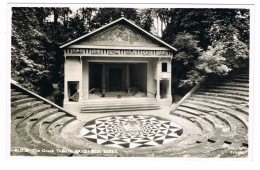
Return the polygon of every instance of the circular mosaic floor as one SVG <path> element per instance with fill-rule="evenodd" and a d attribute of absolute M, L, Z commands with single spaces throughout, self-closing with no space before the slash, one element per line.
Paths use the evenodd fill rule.
<path fill-rule="evenodd" d="M 83 137 L 90 141 L 94 142 L 101 145 L 119 148 L 131 148 L 144 147 L 155 146 L 168 143 L 179 138 L 182 133 L 183 133 L 183 129 L 178 125 L 171 121 L 156 117 L 152 116 L 134 115 L 121 115 L 119 116 L 112 116 L 100 118 L 94 120 L 87 123 L 82 129 L 80 133 Z"/>

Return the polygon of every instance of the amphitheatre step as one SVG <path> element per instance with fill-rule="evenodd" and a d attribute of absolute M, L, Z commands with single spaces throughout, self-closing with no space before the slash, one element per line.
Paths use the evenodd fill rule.
<path fill-rule="evenodd" d="M 177 110 L 172 114 L 177 115 L 180 117 L 183 117 L 188 118 L 190 121 L 195 122 L 196 120 L 197 125 L 201 128 L 204 134 L 205 136 L 205 134 L 209 134 L 214 131 L 214 126 L 209 122 L 201 118 L 202 117 L 195 116 L 186 112 L 179 110 Z"/>
<path fill-rule="evenodd" d="M 250 76 L 247 74 L 242 74 L 244 75 L 240 75 L 236 76 L 236 78 L 241 79 L 249 79 Z"/>
<path fill-rule="evenodd" d="M 75 117 L 71 117 L 67 116 L 62 118 L 61 118 L 58 120 L 54 122 L 47 127 L 47 132 L 51 135 L 59 134 L 61 130 L 63 127 L 64 126 L 74 120 L 75 120 Z"/>
<path fill-rule="evenodd" d="M 232 94 L 241 96 L 245 96 L 248 97 L 249 95 L 249 93 L 248 92 L 244 92 L 235 90 L 229 90 L 215 89 L 200 89 L 199 92 L 212 92 L 217 93 Z"/>
<path fill-rule="evenodd" d="M 38 121 L 48 116 L 50 116 L 50 115 L 55 113 L 58 112 L 58 109 L 54 108 L 51 108 L 47 109 L 43 111 L 38 112 L 29 117 L 30 121 Z"/>
<path fill-rule="evenodd" d="M 26 103 L 13 107 L 11 107 L 11 115 L 14 115 L 20 112 L 22 112 L 26 110 L 30 110 L 30 108 L 33 108 L 37 106 L 43 105 L 43 101 L 31 101 L 33 102 Z"/>
<path fill-rule="evenodd" d="M 227 86 L 223 85 L 224 86 L 216 86 L 213 85 L 208 87 L 209 88 L 213 88 L 217 89 L 230 90 L 240 91 L 249 92 L 249 88 L 247 87 L 242 88 L 242 87 Z"/>
<path fill-rule="evenodd" d="M 235 82 L 249 83 L 249 79 L 235 78 L 237 79 L 232 80 Z"/>
<path fill-rule="evenodd" d="M 26 115 L 30 114 L 34 114 L 41 111 L 48 109 L 52 106 L 44 104 L 42 105 L 40 105 L 32 108 L 28 108 L 28 109 L 18 113 L 14 114 L 11 116 L 12 120 L 14 119 L 18 119 L 26 117 Z"/>
<path fill-rule="evenodd" d="M 221 135 L 223 133 L 221 128 L 215 128 L 215 125 L 211 122 L 204 118 L 192 115 L 189 114 L 183 111 L 177 110 L 171 114 L 181 117 L 190 121 L 191 121 L 202 129 L 202 133 L 200 138 L 196 140 L 196 141 L 200 143 L 204 143 L 208 141 L 208 140 L 212 140 L 213 140 L 213 138 L 215 143 L 217 140 Z"/>
<path fill-rule="evenodd" d="M 42 143 L 46 143 L 48 145 L 52 146 L 52 149 L 53 147 L 54 146 L 47 142 L 49 141 L 44 141 L 40 136 L 40 128 L 43 123 L 51 124 L 50 123 L 50 122 L 54 122 L 54 121 L 66 116 L 67 115 L 63 112 L 58 112 L 54 113 L 42 119 L 41 120 L 34 123 L 31 128 L 30 134 L 34 139 L 34 140 Z"/>
<path fill-rule="evenodd" d="M 190 97 L 189 100 L 196 101 L 201 101 L 214 104 L 221 105 L 219 106 L 232 107 L 236 105 L 229 103 L 217 100 L 211 99 L 207 99 L 203 98 L 205 99 L 196 97 Z"/>
<path fill-rule="evenodd" d="M 22 104 L 31 102 L 36 100 L 36 98 L 25 98 L 23 99 L 22 99 L 11 102 L 11 107 L 12 107 Z"/>
<path fill-rule="evenodd" d="M 237 99 L 224 97 L 213 96 L 207 95 L 202 95 L 194 93 L 189 99 L 194 100 L 213 101 L 211 100 L 216 101 L 220 101 L 231 104 L 244 105 L 248 105 L 248 102 L 242 100 L 242 101 Z"/>
<path fill-rule="evenodd" d="M 195 116 L 200 117 L 211 123 L 215 128 L 216 129 L 223 129 L 223 131 L 228 131 L 230 129 L 229 124 L 226 123 L 226 121 L 223 121 L 223 118 L 217 117 L 213 115 L 205 113 L 192 109 L 191 109 L 184 107 L 178 107 L 177 111 L 181 111 L 191 114 Z"/>
<path fill-rule="evenodd" d="M 24 93 L 20 92 L 14 92 L 16 91 L 12 92 L 11 91 L 11 96 L 23 95 L 22 94 Z"/>
<path fill-rule="evenodd" d="M 247 96 L 241 96 L 233 94 L 229 94 L 221 93 L 211 92 L 197 91 L 197 92 L 193 94 L 198 95 L 196 94 L 202 95 L 213 96 L 227 98 L 240 100 L 248 102 L 249 101 L 249 97 Z"/>
<path fill-rule="evenodd" d="M 213 111 L 214 112 L 218 111 L 224 113 L 229 116 L 235 119 L 237 121 L 235 122 L 239 122 L 243 125 L 240 127 L 244 128 L 242 126 L 247 129 L 248 128 L 248 124 L 247 115 L 244 114 L 232 108 L 224 107 L 218 105 L 206 103 L 205 102 L 193 101 L 189 101 L 188 99 L 186 106 L 188 105 L 190 107 L 198 107 L 195 109 L 206 110 L 210 109 L 212 110 L 207 112 L 209 112 Z"/>
<path fill-rule="evenodd" d="M 75 147 L 84 149 L 88 149 L 89 145 L 87 144 L 86 139 L 82 137 L 79 135 L 80 131 L 85 124 L 86 123 L 82 121 L 75 119 L 77 120 L 75 120 L 71 122 L 61 129 L 60 136 L 62 139 L 71 145 L 73 145 Z"/>
<path fill-rule="evenodd" d="M 236 87 L 249 88 L 249 84 L 247 83 L 243 83 L 229 82 L 222 83 L 220 82 L 214 82 L 216 83 L 209 84 L 209 86 L 213 85 L 218 86 L 223 86 Z"/>
<path fill-rule="evenodd" d="M 56 120 L 50 124 L 45 123 L 41 124 L 39 131 L 40 131 L 40 139 L 41 137 L 43 141 L 46 141 L 52 145 L 56 147 L 56 149 L 63 149 L 68 151 L 71 148 L 68 148 L 69 145 L 59 137 L 54 134 L 56 133 L 53 133 L 53 130 L 60 128 L 59 126 L 62 126 L 63 124 L 70 123 L 68 122 L 72 120 L 70 119 L 75 119 L 74 117 L 70 117 L 66 116 L 67 117 L 62 117 Z M 68 156 L 72 154 L 70 153 L 63 153 L 64 156 Z M 58 124 L 55 123 L 57 122 Z"/>
<path fill-rule="evenodd" d="M 21 99 L 28 98 L 29 95 L 14 95 L 16 96 L 11 96 L 11 101 L 15 101 Z"/>

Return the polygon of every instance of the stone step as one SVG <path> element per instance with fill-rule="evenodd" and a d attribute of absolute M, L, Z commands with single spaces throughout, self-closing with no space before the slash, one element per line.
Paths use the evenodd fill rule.
<path fill-rule="evenodd" d="M 107 109 L 109 110 L 114 109 L 133 108 L 137 108 L 135 109 L 142 108 L 147 108 L 145 107 L 150 108 L 148 107 L 153 108 L 159 108 L 159 106 L 154 104 L 139 104 L 137 105 L 98 105 L 86 106 L 84 105 L 81 110 L 83 111 L 84 110 L 90 110 L 103 109 L 101 110 Z"/>
<path fill-rule="evenodd" d="M 222 83 L 220 82 L 216 82 L 208 85 L 217 86 L 223 86 L 236 87 L 249 88 L 249 84 L 247 83 L 243 83 L 229 82 Z"/>
<path fill-rule="evenodd" d="M 43 105 L 43 101 L 32 101 L 32 102 L 21 104 L 14 107 L 11 107 L 11 115 L 14 115 L 18 113 L 29 109 L 40 105 Z"/>
<path fill-rule="evenodd" d="M 182 111 L 178 110 L 174 111 L 176 112 L 172 112 L 174 113 L 172 114 L 180 117 L 185 118 L 192 122 L 201 128 L 202 131 L 201 138 L 196 141 L 198 141 L 202 143 L 203 142 L 205 142 L 214 135 L 215 130 L 211 123 L 197 116 L 192 115 Z"/>
<path fill-rule="evenodd" d="M 178 107 L 177 110 L 188 113 L 197 117 L 200 117 L 211 123 L 214 127 L 216 129 L 222 129 L 224 133 L 224 131 L 229 131 L 230 129 L 229 125 L 225 122 L 227 121 L 223 121 L 224 118 L 216 117 L 213 115 L 202 112 L 192 109 L 191 109 L 184 107 Z"/>
<path fill-rule="evenodd" d="M 29 120 L 27 124 L 26 129 L 28 136 L 30 136 L 33 140 L 34 141 L 42 146 L 46 148 L 52 147 L 53 149 L 53 145 L 48 144 L 50 143 L 45 143 L 39 140 L 38 136 L 37 136 L 38 134 L 33 133 L 33 128 L 36 128 L 33 126 L 39 126 L 36 124 L 45 118 L 54 114 L 58 112 L 58 109 L 50 108 L 50 109 L 40 112 L 39 112 L 28 118 Z"/>
<path fill-rule="evenodd" d="M 246 105 L 248 105 L 248 102 L 239 100 L 238 99 L 223 97 L 213 96 L 205 95 L 195 94 L 197 93 L 193 94 L 192 95 L 189 99 L 194 100 L 198 100 L 209 101 L 213 100 L 214 101 L 221 101 L 227 103 L 239 105 L 241 104 Z"/>
<path fill-rule="evenodd" d="M 248 97 L 249 95 L 249 93 L 247 92 L 237 91 L 233 90 L 229 90 L 215 89 L 200 89 L 199 92 L 207 92 L 220 93 L 237 95 L 242 96 Z"/>
<path fill-rule="evenodd" d="M 62 140 L 60 140 L 57 136 L 57 139 L 54 135 L 56 134 L 51 134 L 46 130 L 51 126 L 53 126 L 51 125 L 56 123 L 54 122 L 60 122 L 60 120 L 65 120 L 63 119 L 67 120 L 68 117 L 66 116 L 62 117 L 60 117 L 60 118 L 54 121 L 50 124 L 46 123 L 42 123 L 40 126 L 39 131 L 40 136 L 39 136 L 42 140 L 47 142 L 56 147 L 54 148 L 56 149 L 65 150 L 69 151 L 70 149 L 66 143 Z M 67 153 L 62 153 L 62 155 L 66 156 L 70 156 L 72 152 L 71 153 L 65 152 Z"/>
<path fill-rule="evenodd" d="M 226 102 L 216 100 L 208 99 L 204 99 L 196 97 L 189 97 L 187 101 L 189 100 L 196 101 L 202 101 L 208 103 L 216 104 L 222 106 L 229 107 L 233 107 L 234 105 L 235 104 L 231 104 Z"/>
<path fill-rule="evenodd" d="M 140 106 L 147 106 L 151 105 L 158 106 L 158 105 L 159 104 L 150 102 L 142 103 L 137 103 L 139 102 L 135 103 L 129 102 L 127 103 L 105 103 L 89 104 L 83 104 L 83 107 L 89 107 L 87 108 L 96 107 L 118 107 L 122 106 L 121 107 L 137 105 Z"/>
<path fill-rule="evenodd" d="M 67 116 L 65 117 L 64 117 L 54 122 L 50 125 L 47 128 L 47 130 L 48 134 L 53 135 L 59 135 L 60 132 L 62 128 L 72 121 L 76 119 L 75 117 L 71 117 Z"/>
<path fill-rule="evenodd" d="M 244 114 L 235 110 L 234 108 L 223 107 L 215 104 L 211 104 L 203 102 L 197 101 L 187 101 L 187 104 L 193 107 L 193 108 L 195 107 L 197 109 L 205 109 L 209 112 L 214 112 L 218 111 L 224 113 L 229 116 L 233 117 L 236 121 L 241 123 L 247 130 L 248 126 L 248 119 L 247 115 Z M 187 105 L 186 106 L 187 108 Z M 212 110 L 209 110 L 210 109 Z"/>
<path fill-rule="evenodd" d="M 20 92 L 14 92 L 16 91 L 12 92 L 11 91 L 11 96 L 23 95 L 22 94 L 24 93 Z"/>
<path fill-rule="evenodd" d="M 153 98 L 123 98 L 117 99 L 118 98 L 114 99 L 94 99 L 82 102 L 84 103 L 82 104 L 104 104 L 104 103 L 109 104 L 113 104 L 120 103 L 118 104 L 125 103 L 148 103 L 153 102 L 151 103 L 156 103 L 156 100 Z"/>
<path fill-rule="evenodd" d="M 249 83 L 249 79 L 237 78 L 232 81 L 236 82 Z"/>
<path fill-rule="evenodd" d="M 12 107 L 22 104 L 31 102 L 37 100 L 34 98 L 25 98 L 23 99 L 22 99 L 11 102 L 11 107 Z"/>
<path fill-rule="evenodd" d="M 82 147 L 77 145 L 72 144 L 69 142 L 68 142 L 62 138 L 60 134 L 63 127 L 64 127 L 68 124 L 77 119 L 74 117 L 70 117 L 66 116 L 68 117 L 64 117 L 54 122 L 50 125 L 45 128 L 47 129 L 46 131 L 41 133 L 45 139 L 45 140 L 50 141 L 55 144 L 59 144 L 57 145 L 60 146 L 67 148 L 67 150 L 70 149 L 74 151 L 80 149 L 82 149 Z"/>
<path fill-rule="evenodd" d="M 236 76 L 236 79 L 245 79 L 249 80 L 249 75 L 240 75 Z"/>
<path fill-rule="evenodd" d="M 39 121 L 44 118 L 51 115 L 52 114 L 54 114 L 58 112 L 58 109 L 54 108 L 50 108 L 45 110 L 44 110 L 36 113 L 29 117 L 30 121 L 37 121 L 35 122 Z"/>
<path fill-rule="evenodd" d="M 155 99 L 153 98 L 147 98 L 143 99 L 141 98 L 138 98 L 134 99 L 128 99 L 130 100 L 125 99 L 103 100 L 93 100 L 86 102 L 84 102 L 82 109 L 81 107 L 81 112 L 84 113 L 95 113 L 110 112 L 125 111 L 129 111 L 148 110 L 155 110 L 160 109 L 160 106 L 157 104 Z"/>
<path fill-rule="evenodd" d="M 201 112 L 196 110 L 184 107 L 178 107 L 178 109 L 176 109 L 193 115 L 196 116 L 200 117 L 211 123 L 215 128 L 216 129 L 222 129 L 223 132 L 230 131 L 230 128 L 228 123 L 225 123 L 227 122 L 222 120 L 225 119 L 221 117 L 217 117 L 211 114 L 205 113 L 206 112 Z"/>
<path fill-rule="evenodd" d="M 14 95 L 16 96 L 11 96 L 11 101 L 14 101 L 26 98 L 28 98 L 28 95 Z"/>
<path fill-rule="evenodd" d="M 249 88 L 244 87 L 246 88 L 238 87 L 230 86 L 226 86 L 222 85 L 224 86 L 210 86 L 207 88 L 220 89 L 229 90 L 240 91 L 249 92 Z"/>
<path fill-rule="evenodd" d="M 249 101 L 249 97 L 245 96 L 241 96 L 233 94 L 218 93 L 214 92 L 210 92 L 196 91 L 198 92 L 194 93 L 195 95 L 199 94 L 200 95 L 211 96 L 216 97 L 214 96 L 219 97 L 220 97 L 232 99 L 235 99 L 248 102 Z"/>
<path fill-rule="evenodd" d="M 121 108 L 105 109 L 101 109 L 85 110 L 87 109 L 81 110 L 81 113 L 101 113 L 114 112 L 118 112 L 131 111 L 135 111 L 150 110 L 158 110 L 161 108 L 159 107 L 139 107 L 134 108 Z"/>
<path fill-rule="evenodd" d="M 39 142 L 42 143 L 46 143 L 47 145 L 51 145 L 53 149 L 54 148 L 56 147 L 47 142 L 49 141 L 44 141 L 40 136 L 40 129 L 41 125 L 45 123 L 49 125 L 51 122 L 55 122 L 54 121 L 66 116 L 67 115 L 63 112 L 55 112 L 55 113 L 48 115 L 50 116 L 44 117 L 44 118 L 40 120 L 35 122 L 31 128 L 30 134 L 31 134 L 32 137 L 33 135 L 34 140 Z"/>
<path fill-rule="evenodd" d="M 211 114 L 215 116 L 219 116 L 224 118 L 224 119 L 229 125 L 231 129 L 230 128 L 230 133 L 227 133 L 225 136 L 226 141 L 233 142 L 237 142 L 243 139 L 244 141 L 245 136 L 247 133 L 247 128 L 243 120 L 236 118 L 230 115 L 225 112 L 217 110 L 213 110 L 209 111 L 209 108 L 204 107 L 196 105 L 189 104 L 188 107 L 194 109 L 198 109 L 198 108 L 203 111 L 203 110 L 209 114 Z"/>
<path fill-rule="evenodd" d="M 28 149 L 28 152 L 24 152 L 20 155 L 24 156 L 24 154 L 29 154 L 32 156 L 55 156 L 55 155 L 51 153 L 35 152 L 31 151 L 34 149 L 40 150 L 41 151 L 43 149 L 51 149 L 54 147 L 50 147 L 46 145 L 43 144 L 45 143 L 39 143 L 37 142 L 32 138 L 28 135 L 27 127 L 31 122 L 29 121 L 18 119 L 12 121 L 11 132 L 11 150 L 14 150 L 14 148 L 24 148 Z M 15 128 L 21 123 L 25 122 L 25 126 L 21 126 L 22 128 L 20 129 Z M 13 152 L 13 155 L 17 155 L 17 152 Z"/>
<path fill-rule="evenodd" d="M 69 144 L 74 146 L 78 148 L 85 149 L 89 149 L 89 145 L 84 138 L 79 135 L 80 131 L 82 128 L 86 123 L 82 121 L 75 119 L 77 120 L 75 120 L 71 122 L 61 129 L 60 136 L 64 141 Z"/>
<path fill-rule="evenodd" d="M 17 90 L 15 89 L 11 89 L 11 92 L 15 92 Z"/>

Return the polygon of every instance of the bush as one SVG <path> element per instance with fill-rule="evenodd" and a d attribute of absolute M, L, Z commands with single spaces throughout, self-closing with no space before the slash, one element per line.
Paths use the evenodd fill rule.
<path fill-rule="evenodd" d="M 52 94 L 53 90 L 53 86 L 48 77 L 44 75 L 41 79 L 37 82 L 39 90 L 38 90 L 40 95 L 44 97 L 49 96 Z"/>
<path fill-rule="evenodd" d="M 63 105 L 64 93 L 60 91 L 59 91 L 55 93 L 54 96 L 55 104 L 59 105 L 59 106 L 63 107 Z"/>

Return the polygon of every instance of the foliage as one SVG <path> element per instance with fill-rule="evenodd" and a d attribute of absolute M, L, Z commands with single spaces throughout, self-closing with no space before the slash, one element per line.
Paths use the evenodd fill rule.
<path fill-rule="evenodd" d="M 175 9 L 171 10 L 167 10 L 169 21 L 163 35 L 163 39 L 178 49 L 178 51 L 172 60 L 174 76 L 179 80 L 179 87 L 188 86 L 192 86 L 197 83 L 197 78 L 207 75 L 209 76 L 213 75 L 224 76 L 228 75 L 232 70 L 241 69 L 248 69 L 249 45 L 249 10 L 245 9 Z M 187 41 L 191 41 L 194 47 L 193 48 L 186 43 L 187 35 L 193 38 Z M 196 58 L 193 56 L 194 52 L 192 49 L 196 49 L 199 52 Z M 188 63 L 190 64 L 186 67 L 185 67 Z M 190 53 L 186 52 L 190 50 Z"/>
<path fill-rule="evenodd" d="M 12 21 L 11 74 L 12 78 L 21 83 L 28 88 L 43 95 L 48 95 L 51 90 L 50 84 L 63 80 L 63 62 L 64 64 L 63 52 L 59 46 L 113 21 L 123 16 L 130 20 L 144 29 L 150 32 L 154 31 L 155 27 L 161 26 L 160 30 L 164 30 L 162 39 L 179 50 L 172 59 L 173 88 L 193 86 L 202 77 L 206 75 L 215 75 L 224 76 L 237 69 L 248 69 L 249 43 L 249 9 L 186 9 L 154 8 L 139 9 L 131 8 L 79 8 L 76 12 L 68 8 L 42 7 L 38 8 L 32 7 L 12 7 Z M 158 23 L 154 23 L 156 17 Z"/>

